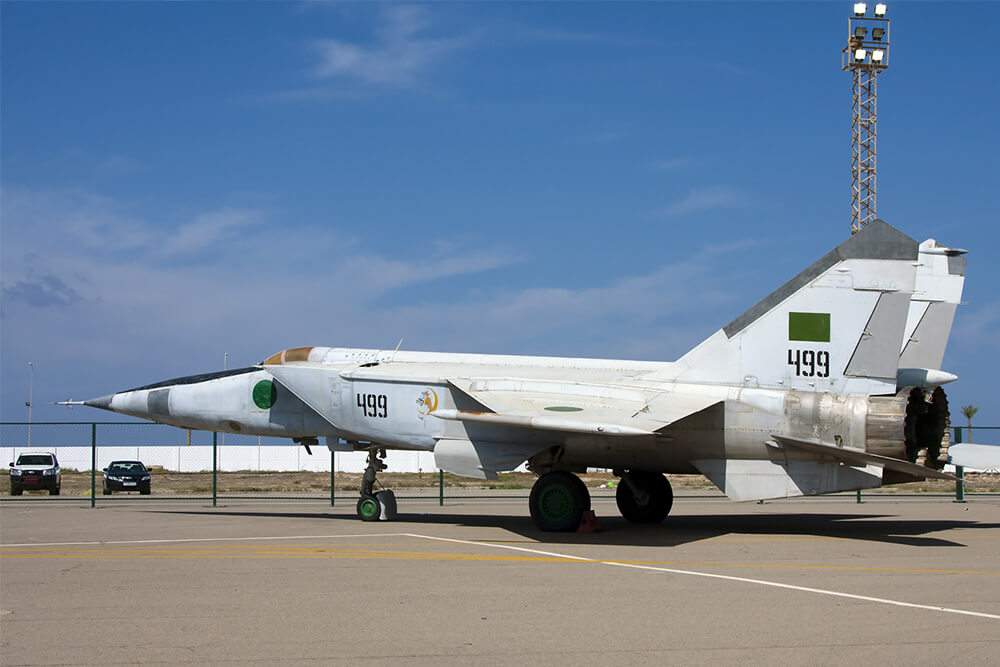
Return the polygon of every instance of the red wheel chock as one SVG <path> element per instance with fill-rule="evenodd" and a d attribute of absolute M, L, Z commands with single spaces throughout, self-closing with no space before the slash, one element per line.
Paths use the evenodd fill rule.
<path fill-rule="evenodd" d="M 597 520 L 595 512 L 592 509 L 584 511 L 577 531 L 579 533 L 593 533 L 603 531 L 603 527 Z"/>

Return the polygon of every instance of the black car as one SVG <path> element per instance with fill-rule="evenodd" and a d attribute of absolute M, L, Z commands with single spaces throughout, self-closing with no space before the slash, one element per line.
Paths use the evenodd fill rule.
<path fill-rule="evenodd" d="M 143 495 L 149 495 L 151 491 L 151 476 L 141 461 L 113 461 L 104 469 L 103 490 L 103 495 L 109 495 L 114 491 L 138 491 Z"/>

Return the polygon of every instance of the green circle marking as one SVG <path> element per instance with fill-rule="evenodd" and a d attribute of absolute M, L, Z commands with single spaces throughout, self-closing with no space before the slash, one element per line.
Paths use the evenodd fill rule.
<path fill-rule="evenodd" d="M 260 380 L 254 387 L 252 393 L 252 397 L 255 405 L 261 409 L 268 409 L 274 405 L 277 397 L 277 392 L 273 382 L 269 380 Z"/>

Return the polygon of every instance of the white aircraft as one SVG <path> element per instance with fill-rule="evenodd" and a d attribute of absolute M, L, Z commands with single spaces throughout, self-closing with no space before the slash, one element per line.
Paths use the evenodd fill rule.
<path fill-rule="evenodd" d="M 664 473 L 703 473 L 733 500 L 745 501 L 863 489 L 929 477 L 954 479 L 938 470 L 944 463 L 929 455 L 926 466 L 915 463 L 920 443 L 941 443 L 948 404 L 938 386 L 957 378 L 939 369 L 964 278 L 964 251 L 918 242 L 879 220 L 851 237 L 675 362 L 661 362 L 439 353 L 301 346 L 277 353 L 256 366 L 170 380 L 77 403 L 181 427 L 246 434 L 289 437 L 310 447 L 324 436 L 331 451 L 368 450 L 368 465 L 357 511 L 364 520 L 384 519 L 392 494 L 372 492 L 387 449 L 433 451 L 437 467 L 459 475 L 489 479 L 524 464 L 539 476 L 529 496 L 530 515 L 542 531 L 575 531 L 590 503 L 589 491 L 575 474 L 592 467 L 613 469 L 621 478 L 616 497 L 622 515 L 632 522 L 660 523 L 672 508 L 672 490 Z"/>

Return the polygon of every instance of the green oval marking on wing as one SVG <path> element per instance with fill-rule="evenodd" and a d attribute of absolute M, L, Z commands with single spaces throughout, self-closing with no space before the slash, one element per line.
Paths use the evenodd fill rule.
<path fill-rule="evenodd" d="M 566 406 L 551 406 L 543 408 L 548 411 L 559 412 L 576 412 L 583 411 L 583 409 L 578 407 Z"/>

